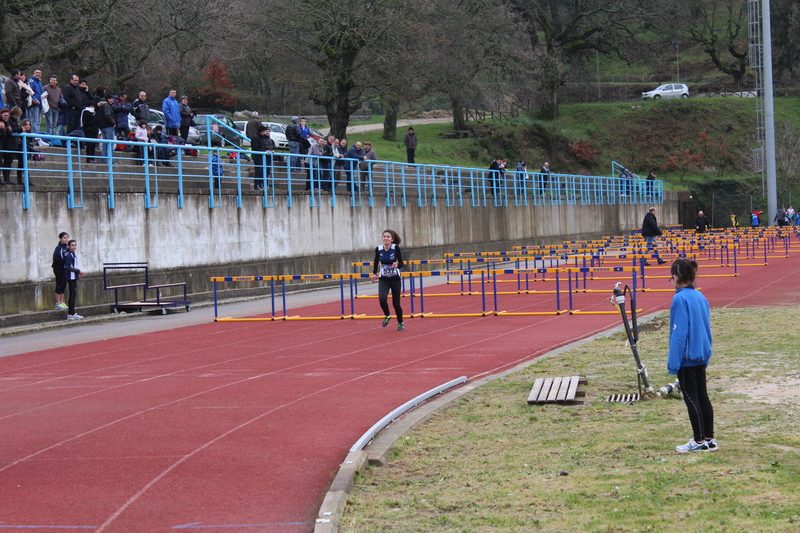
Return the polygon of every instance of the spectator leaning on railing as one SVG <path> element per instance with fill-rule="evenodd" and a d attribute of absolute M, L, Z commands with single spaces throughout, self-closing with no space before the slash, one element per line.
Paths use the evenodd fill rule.
<path fill-rule="evenodd" d="M 354 169 L 357 173 L 359 163 L 365 160 L 362 150 L 362 146 L 361 142 L 357 142 L 345 152 L 344 157 L 346 161 L 345 166 L 348 178 L 347 181 L 347 191 L 351 192 L 353 187 L 355 191 L 360 191 L 360 188 L 354 177 Z"/>
<path fill-rule="evenodd" d="M 361 177 L 361 182 L 369 181 L 372 170 L 372 161 L 377 160 L 377 155 L 370 142 L 364 142 L 363 152 L 364 160 L 358 164 L 362 172 Z"/>
<path fill-rule="evenodd" d="M 271 176 L 272 158 L 275 148 L 275 143 L 270 137 L 271 129 L 263 124 L 259 124 L 256 130 L 256 134 L 250 138 L 252 155 L 254 164 L 254 186 L 255 190 L 263 190 L 265 181 Z"/>
<path fill-rule="evenodd" d="M 96 122 L 101 134 L 101 138 L 107 140 L 114 140 L 115 116 L 112 107 L 114 100 L 114 96 L 107 92 L 105 95 L 105 99 L 98 102 L 95 113 L 96 117 Z M 114 147 L 113 143 L 103 143 L 101 148 L 102 162 L 106 164 Z"/>

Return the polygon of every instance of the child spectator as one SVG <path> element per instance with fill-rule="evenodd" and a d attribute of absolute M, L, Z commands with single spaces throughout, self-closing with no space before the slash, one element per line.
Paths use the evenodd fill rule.
<path fill-rule="evenodd" d="M 76 254 L 77 244 L 76 240 L 68 240 L 68 250 L 64 255 L 64 267 L 66 271 L 67 283 L 69 288 L 68 307 L 68 320 L 78 320 L 84 318 L 77 314 L 75 307 L 77 292 L 77 282 L 84 273 L 79 267 L 78 259 Z"/>
<path fill-rule="evenodd" d="M 220 161 L 219 152 L 215 150 L 212 154 L 211 161 L 211 167 L 212 175 L 214 176 L 215 186 L 219 191 L 222 187 L 221 182 L 221 177 L 224 176 L 224 170 Z"/>
<path fill-rule="evenodd" d="M 675 291 L 670 309 L 669 350 L 667 367 L 670 374 L 677 374 L 686 404 L 694 437 L 687 444 L 676 446 L 676 452 L 687 453 L 698 451 L 711 452 L 719 450 L 714 434 L 713 408 L 707 393 L 706 369 L 712 354 L 712 339 L 710 325 L 710 311 L 708 301 L 694 286 L 698 265 L 694 259 L 678 259 L 672 264 L 670 281 L 674 283 Z"/>

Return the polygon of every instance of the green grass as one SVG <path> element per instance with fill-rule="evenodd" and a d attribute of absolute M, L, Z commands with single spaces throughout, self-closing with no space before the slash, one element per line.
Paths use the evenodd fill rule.
<path fill-rule="evenodd" d="M 417 161 L 428 164 L 449 164 L 485 168 L 496 153 L 514 163 L 520 156 L 530 162 L 529 168 L 537 167 L 545 160 L 549 160 L 554 172 L 608 174 L 611 161 L 617 161 L 644 175 L 651 168 L 658 169 L 659 177 L 678 183 L 679 172 L 669 173 L 658 168 L 664 163 L 664 155 L 695 146 L 699 132 L 706 132 L 715 144 L 725 141 L 727 150 L 738 163 L 741 153 L 746 153 L 755 127 L 755 104 L 753 99 L 733 98 L 698 99 L 602 104 L 574 104 L 560 106 L 560 118 L 549 123 L 525 116 L 511 121 L 488 121 L 472 124 L 479 129 L 492 129 L 495 133 L 489 138 L 460 140 L 444 139 L 439 134 L 452 132 L 452 124 L 415 125 L 418 140 Z M 349 142 L 371 140 L 380 159 L 405 161 L 405 148 L 402 143 L 404 130 L 400 129 L 396 143 L 383 140 L 381 131 L 350 135 Z M 776 123 L 789 122 L 800 130 L 800 98 L 778 98 L 775 103 Z M 588 169 L 575 160 L 567 145 L 587 139 L 599 153 L 595 158 L 596 164 Z M 723 173 L 726 178 L 746 175 L 735 162 Z M 705 179 L 717 173 L 710 169 L 693 175 Z"/>
<path fill-rule="evenodd" d="M 415 162 L 421 164 L 452 165 L 487 168 L 491 160 L 487 158 L 485 165 L 481 159 L 472 158 L 477 153 L 473 139 L 465 139 L 455 140 L 442 138 L 440 134 L 453 132 L 452 123 L 416 124 L 414 128 L 418 142 L 418 146 L 415 156 Z M 348 141 L 350 145 L 357 141 L 371 141 L 379 159 L 384 160 L 406 162 L 406 149 L 403 143 L 403 138 L 406 132 L 406 128 L 399 128 L 397 132 L 397 140 L 393 142 L 382 139 L 383 130 L 348 135 Z"/>
<path fill-rule="evenodd" d="M 636 532 L 640 531 L 793 532 L 800 530 L 800 369 L 800 334 L 793 326 L 800 318 L 796 307 L 712 310 L 715 355 L 709 368 L 709 388 L 714 405 L 716 433 L 721 449 L 718 453 L 676 454 L 673 447 L 692 436 L 683 400 L 674 397 L 644 401 L 631 405 L 603 402 L 605 395 L 637 391 L 633 359 L 621 335 L 595 340 L 572 352 L 539 361 L 525 370 L 485 385 L 397 442 L 386 467 L 371 469 L 357 481 L 340 526 L 341 532 L 525 532 L 529 531 Z M 585 406 L 529 405 L 525 401 L 535 377 L 578 374 L 589 379 Z M 639 348 L 656 387 L 672 381 L 664 369 L 668 334 L 663 327 L 640 336 Z M 654 321 L 655 327 L 667 323 L 665 314 Z"/>

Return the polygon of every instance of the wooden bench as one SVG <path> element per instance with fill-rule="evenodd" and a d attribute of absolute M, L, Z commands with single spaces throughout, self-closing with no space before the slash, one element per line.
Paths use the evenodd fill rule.
<path fill-rule="evenodd" d="M 576 400 L 576 397 L 585 397 L 585 391 L 578 391 L 578 385 L 586 385 L 588 381 L 577 376 L 569 376 L 571 377 L 539 378 L 536 379 L 527 401 L 528 404 L 559 403 L 565 403 L 582 404 L 583 400 Z"/>

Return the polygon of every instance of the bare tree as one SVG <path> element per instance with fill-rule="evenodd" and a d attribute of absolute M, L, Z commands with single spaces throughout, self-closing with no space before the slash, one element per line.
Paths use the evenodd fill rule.
<path fill-rule="evenodd" d="M 785 121 L 777 128 L 775 141 L 776 147 L 776 172 L 778 184 L 780 188 L 780 196 L 786 197 L 792 192 L 796 193 L 800 187 L 800 135 L 795 127 L 789 121 Z"/>
<path fill-rule="evenodd" d="M 240 20 L 245 12 L 245 6 L 236 1 L 224 3 L 213 0 L 168 0 L 159 17 L 159 21 L 167 30 L 160 43 L 156 44 L 155 52 L 159 60 L 168 65 L 169 76 L 164 81 L 177 90 L 179 94 L 190 92 L 187 86 L 188 80 L 196 79 L 197 75 L 215 55 L 228 63 L 236 57 L 242 57 L 244 38 L 240 26 L 235 21 Z"/>
<path fill-rule="evenodd" d="M 93 11 L 93 0 L 43 0 L 39 2 L 27 2 L 12 0 L 5 0 L 0 7 L 0 62 L 6 70 L 41 65 L 49 61 L 56 62 L 77 61 L 91 36 L 92 17 L 84 15 Z"/>
<path fill-rule="evenodd" d="M 471 104 L 490 101 L 487 88 L 502 85 L 505 93 L 509 79 L 529 78 L 530 50 L 525 35 L 519 33 L 513 15 L 503 5 L 483 0 L 463 0 L 457 3 L 443 3 L 435 5 L 417 25 L 415 39 L 420 73 L 418 77 L 428 93 L 441 93 L 447 96 L 452 112 L 455 131 L 466 129 L 465 110 Z M 494 102 L 505 101 L 506 97 L 498 98 Z"/>
<path fill-rule="evenodd" d="M 377 54 L 387 47 L 391 47 L 400 27 L 404 26 L 410 18 L 406 16 L 407 3 L 384 0 L 341 0 L 333 2 L 326 0 L 270 0 L 260 9 L 271 21 L 268 25 L 284 47 L 291 49 L 302 63 L 286 77 L 300 85 L 313 101 L 325 108 L 333 135 L 344 136 L 350 117 L 360 106 L 367 90 L 365 71 L 369 69 Z"/>
<path fill-rule="evenodd" d="M 776 67 L 781 71 L 786 71 L 796 78 L 800 75 L 800 4 L 795 0 L 775 0 L 771 3 L 772 11 L 771 16 L 773 32 L 773 55 Z"/>
<path fill-rule="evenodd" d="M 691 40 L 701 46 L 718 70 L 733 77 L 735 82 L 740 82 L 746 73 L 748 66 L 748 31 L 747 3 L 741 0 L 687 0 L 685 6 L 682 10 L 686 23 L 686 31 Z"/>
<path fill-rule="evenodd" d="M 644 45 L 638 41 L 638 32 L 642 23 L 654 18 L 653 4 L 642 0 L 576 0 L 569 2 L 561 2 L 557 0 L 538 1 L 528 0 L 506 0 L 513 10 L 520 16 L 532 48 L 547 57 L 551 65 L 544 70 L 548 72 L 557 72 L 556 66 L 569 63 L 581 57 L 582 53 L 588 50 L 596 50 L 602 54 L 612 55 L 629 62 L 630 51 Z M 558 117 L 557 91 L 562 82 L 561 76 L 557 75 L 543 83 L 543 99 L 540 111 L 541 118 L 553 119 Z"/>

